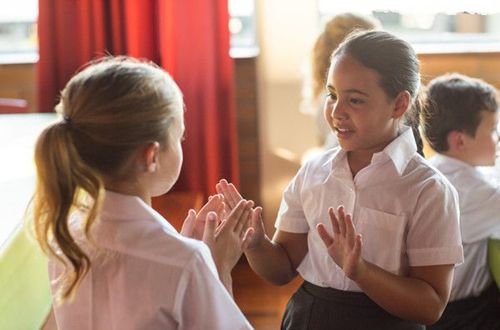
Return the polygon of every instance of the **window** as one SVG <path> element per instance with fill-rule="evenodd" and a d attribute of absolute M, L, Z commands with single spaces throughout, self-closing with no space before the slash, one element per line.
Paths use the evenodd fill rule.
<path fill-rule="evenodd" d="M 38 13 L 38 4 L 37 0 L 0 0 L 0 63 L 9 63 L 36 62 L 38 58 L 37 51 L 37 29 L 36 24 Z"/>
<path fill-rule="evenodd" d="M 0 63 L 35 63 L 38 59 L 37 23 L 38 11 L 38 0 L 0 0 Z M 231 57 L 239 57 L 254 56 L 258 54 L 256 39 L 255 4 L 255 0 L 229 0 L 229 9 L 230 17 L 229 28 L 231 35 Z"/>
<path fill-rule="evenodd" d="M 354 12 L 375 17 L 380 21 L 384 29 L 393 33 L 410 42 L 419 53 L 478 52 L 500 51 L 500 9 L 494 1 L 486 0 L 469 1 L 457 0 L 452 2 L 445 0 L 432 0 L 432 6 L 426 5 L 418 1 L 410 3 L 399 0 L 382 0 L 375 2 L 368 0 L 363 0 L 352 2 L 333 2 L 329 0 L 317 0 L 320 22 L 323 23 L 333 15 L 343 12 Z"/>
<path fill-rule="evenodd" d="M 255 1 L 256 0 L 228 0 L 230 18 L 229 27 L 231 35 L 231 50 L 230 52 L 232 57 L 239 57 L 256 56 L 258 53 L 258 49 L 256 39 Z"/>

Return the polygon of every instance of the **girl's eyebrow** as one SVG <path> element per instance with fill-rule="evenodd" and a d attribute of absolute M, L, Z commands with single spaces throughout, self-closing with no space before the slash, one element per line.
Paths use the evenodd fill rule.
<path fill-rule="evenodd" d="M 360 90 L 356 89 L 346 89 L 348 90 L 343 90 L 340 92 L 349 93 L 356 93 L 364 95 L 368 97 L 370 96 L 369 94 Z M 334 87 L 333 86 L 329 84 L 328 86 L 327 84 L 327 89 L 334 92 L 336 91 Z"/>

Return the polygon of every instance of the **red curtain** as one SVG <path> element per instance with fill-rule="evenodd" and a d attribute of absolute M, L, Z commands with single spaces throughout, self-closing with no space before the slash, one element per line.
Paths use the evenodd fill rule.
<path fill-rule="evenodd" d="M 39 0 L 39 19 L 38 23 L 40 59 L 38 65 L 38 104 L 41 112 L 53 111 L 59 92 L 79 67 L 91 59 L 108 54 L 125 55 L 149 59 L 159 64 L 170 73 L 183 91 L 186 108 L 185 118 L 186 138 L 184 145 L 184 164 L 180 179 L 174 190 L 200 192 L 206 195 L 214 193 L 214 187 L 219 178 L 226 178 L 237 184 L 239 180 L 233 74 L 233 62 L 229 55 L 229 41 L 227 0 L 142 0 Z"/>

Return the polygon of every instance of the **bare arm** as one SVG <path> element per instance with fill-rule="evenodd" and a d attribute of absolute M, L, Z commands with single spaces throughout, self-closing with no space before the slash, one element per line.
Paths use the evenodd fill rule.
<path fill-rule="evenodd" d="M 414 321 L 423 324 L 433 324 L 439 319 L 448 301 L 450 292 L 453 273 L 453 265 L 443 265 L 419 267 L 411 267 L 408 277 L 395 275 L 361 258 L 362 243 L 361 236 L 356 233 L 351 217 L 340 207 L 338 211 L 338 218 L 330 208 L 329 212 L 333 230 L 333 237 L 329 234 L 323 224 L 319 224 L 317 229 L 331 257 L 344 271 L 347 277 L 354 281 L 369 297 L 388 312 L 401 318 Z"/>
<path fill-rule="evenodd" d="M 283 285 L 288 283 L 295 278 L 297 274 L 296 270 L 299 265 L 307 253 L 308 249 L 307 244 L 307 234 L 298 234 L 285 232 L 277 230 L 272 241 L 265 237 L 259 245 L 249 249 L 245 250 L 245 254 L 253 270 L 260 276 L 270 282 L 277 285 Z"/>
<path fill-rule="evenodd" d="M 388 312 L 401 318 L 415 321 L 422 324 L 429 325 L 438 321 L 448 301 L 450 292 L 453 273 L 453 265 L 443 265 L 419 267 L 411 267 L 410 272 L 408 277 L 399 276 L 388 272 L 372 264 L 365 262 L 366 266 L 361 275 L 355 281 L 362 290 L 374 301 Z"/>

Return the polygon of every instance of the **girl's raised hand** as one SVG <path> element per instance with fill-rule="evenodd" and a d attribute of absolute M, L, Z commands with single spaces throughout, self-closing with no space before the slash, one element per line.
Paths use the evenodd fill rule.
<path fill-rule="evenodd" d="M 257 247 L 264 239 L 265 237 L 265 231 L 262 218 L 262 207 L 257 207 L 251 210 L 250 222 L 249 224 L 254 230 L 253 234 L 249 241 L 247 247 L 243 250 L 250 249 Z M 228 183 L 224 178 L 216 185 L 216 189 L 218 193 L 224 196 L 225 204 L 225 210 L 227 213 L 231 212 L 234 208 L 243 198 L 236 188 L 232 183 Z"/>
<path fill-rule="evenodd" d="M 225 179 L 221 179 L 216 185 L 216 190 L 219 194 L 223 195 L 226 203 L 225 204 L 225 209 L 228 213 L 243 199 L 241 195 L 236 188 L 232 183 L 228 183 Z"/>
<path fill-rule="evenodd" d="M 218 215 L 214 212 L 209 212 L 207 216 L 207 220 L 204 231 L 203 240 L 209 247 L 212 253 L 216 266 L 220 273 L 229 273 L 241 256 L 243 250 L 247 248 L 254 232 L 253 228 L 248 228 L 248 224 L 252 211 L 253 202 L 249 201 L 241 200 L 234 208 L 227 218 L 218 226 Z"/>
<path fill-rule="evenodd" d="M 357 279 L 362 268 L 364 261 L 361 257 L 362 245 L 361 235 L 357 234 L 350 214 L 345 214 L 344 206 L 339 206 L 337 210 L 338 212 L 338 216 L 335 215 L 333 208 L 329 208 L 329 215 L 333 229 L 333 236 L 329 234 L 324 225 L 321 223 L 317 225 L 317 230 L 327 249 L 329 254 L 336 264 L 342 268 L 347 277 L 354 281 Z"/>
<path fill-rule="evenodd" d="M 216 212 L 217 218 L 222 220 L 224 217 L 225 208 L 224 197 L 221 193 L 210 197 L 209 196 L 208 202 L 202 207 L 197 214 L 193 209 L 189 210 L 188 214 L 184 222 L 180 233 L 184 236 L 191 238 L 202 240 L 204 232 L 207 217 L 210 212 Z"/>

